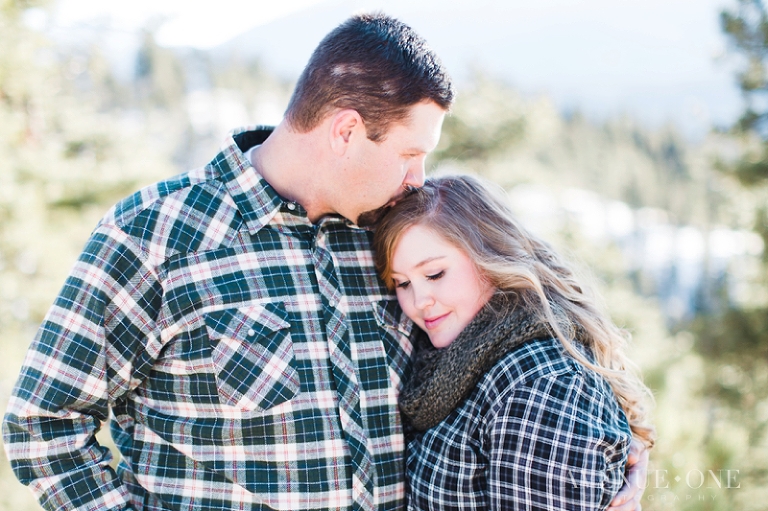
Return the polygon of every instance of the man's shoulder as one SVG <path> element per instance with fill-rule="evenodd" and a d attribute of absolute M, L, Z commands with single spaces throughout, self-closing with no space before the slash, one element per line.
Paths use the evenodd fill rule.
<path fill-rule="evenodd" d="M 205 185 L 217 178 L 214 172 L 210 167 L 203 167 L 179 174 L 143 187 L 119 201 L 107 212 L 102 221 L 121 227 L 128 226 L 140 216 L 146 212 L 160 207 L 164 204 L 187 193 L 197 186 Z"/>
<path fill-rule="evenodd" d="M 118 229 L 143 246 L 153 245 L 155 253 L 160 246 L 166 253 L 186 251 L 208 250 L 224 242 L 228 232 L 237 230 L 242 220 L 224 182 L 212 166 L 208 165 L 146 186 L 115 204 L 102 219 L 99 225 Z M 210 236 L 209 232 L 217 232 L 217 236 Z"/>

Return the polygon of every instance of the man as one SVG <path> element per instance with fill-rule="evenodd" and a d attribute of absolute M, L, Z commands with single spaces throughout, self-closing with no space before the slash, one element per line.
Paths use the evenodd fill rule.
<path fill-rule="evenodd" d="M 97 226 L 31 346 L 6 414 L 4 431 L 7 453 L 20 480 L 30 486 L 46 509 L 362 509 L 400 509 L 404 503 L 403 442 L 397 407 L 397 391 L 410 354 L 410 325 L 375 274 L 369 247 L 370 233 L 360 227 L 376 220 L 379 208 L 397 200 L 408 187 L 423 184 L 425 156 L 436 147 L 443 118 L 453 100 L 453 88 L 437 57 L 409 27 L 384 15 L 362 15 L 348 19 L 321 42 L 299 80 L 283 121 L 278 127 L 236 132 L 208 166 L 146 188 L 117 204 Z M 109 451 L 95 441 L 94 434 L 112 412 L 111 434 L 122 456 L 116 470 L 111 469 Z"/>

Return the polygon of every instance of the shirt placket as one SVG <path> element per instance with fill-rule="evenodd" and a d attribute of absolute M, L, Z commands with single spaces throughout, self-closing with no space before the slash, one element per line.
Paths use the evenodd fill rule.
<path fill-rule="evenodd" d="M 348 444 L 353 465 L 352 483 L 353 509 L 366 511 L 375 509 L 373 496 L 374 480 L 374 470 L 368 437 L 363 424 L 360 395 L 361 391 L 357 368 L 352 356 L 349 333 L 344 320 L 344 316 L 339 307 L 342 296 L 334 263 L 329 251 L 325 247 L 326 236 L 322 228 L 317 231 L 312 255 L 323 307 L 323 319 L 326 329 L 332 373 L 338 396 L 341 425 Z"/>

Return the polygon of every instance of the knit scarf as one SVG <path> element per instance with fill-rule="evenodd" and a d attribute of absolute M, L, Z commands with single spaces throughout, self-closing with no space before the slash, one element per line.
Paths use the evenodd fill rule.
<path fill-rule="evenodd" d="M 414 342 L 414 351 L 410 376 L 405 383 L 399 397 L 399 404 L 402 414 L 415 430 L 424 431 L 438 424 L 468 396 L 482 377 L 498 361 L 513 349 L 529 341 L 552 337 L 553 333 L 549 325 L 542 317 L 508 296 L 494 296 L 450 345 L 441 349 L 433 348 L 426 334 L 419 330 Z"/>

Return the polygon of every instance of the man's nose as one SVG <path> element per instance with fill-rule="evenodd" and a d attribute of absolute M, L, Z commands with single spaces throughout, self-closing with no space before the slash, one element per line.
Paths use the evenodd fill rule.
<path fill-rule="evenodd" d="M 406 174 L 403 184 L 406 187 L 410 187 L 419 188 L 423 186 L 425 181 L 425 163 L 424 158 L 420 158 L 410 166 Z"/>

